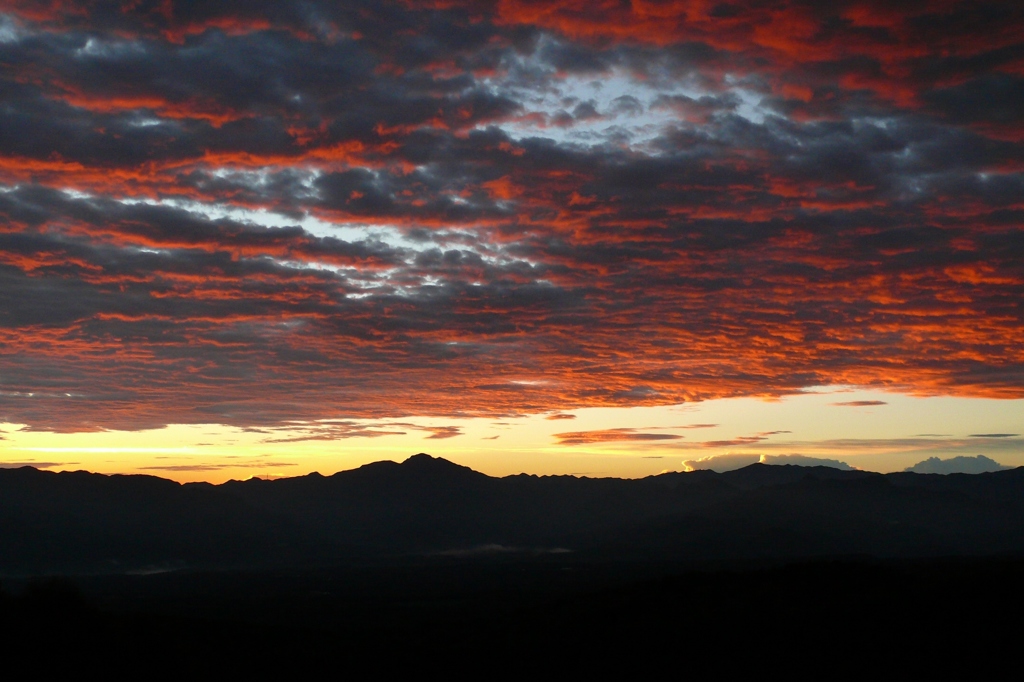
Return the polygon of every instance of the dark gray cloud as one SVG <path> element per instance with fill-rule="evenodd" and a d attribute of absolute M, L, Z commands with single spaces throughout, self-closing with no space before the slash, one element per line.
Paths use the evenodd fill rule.
<path fill-rule="evenodd" d="M 972 456 L 958 456 L 943 460 L 937 457 L 932 457 L 922 461 L 906 469 L 904 471 L 922 474 L 977 474 L 1002 470 L 1010 468 L 982 455 Z"/>
<path fill-rule="evenodd" d="M 1021 10 L 1007 3 L 964 3 L 943 14 L 918 5 L 884 12 L 890 23 L 866 30 L 837 10 L 788 6 L 775 15 L 758 7 L 653 22 L 625 5 L 597 7 L 585 17 L 556 1 L 541 16 L 504 5 L 282 2 L 175 4 L 169 13 L 99 1 L 76 13 L 22 0 L 6 9 L 0 66 L 0 419 L 58 431 L 217 421 L 253 428 L 326 418 L 545 413 L 585 406 L 661 404 L 740 395 L 779 395 L 830 382 L 942 394 L 1023 396 L 1024 219 L 1019 75 Z M 705 443 L 709 448 L 754 442 L 770 433 Z M 771 46 L 752 38 L 755 26 L 777 37 Z M 325 433 L 274 433 L 285 438 L 321 438 Z M 819 26 L 797 39 L 787 26 Z"/>

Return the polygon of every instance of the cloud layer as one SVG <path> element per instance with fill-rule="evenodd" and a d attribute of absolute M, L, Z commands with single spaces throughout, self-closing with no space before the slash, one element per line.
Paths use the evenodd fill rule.
<path fill-rule="evenodd" d="M 711 455 L 693 460 L 687 460 L 683 462 L 683 470 L 689 472 L 701 470 L 710 470 L 721 472 L 739 469 L 757 463 L 772 465 L 789 465 L 809 467 L 819 466 L 849 471 L 855 469 L 844 461 L 828 458 L 824 458 L 800 455 L 723 454 L 725 455 Z"/>
<path fill-rule="evenodd" d="M 982 455 L 972 456 L 958 456 L 943 460 L 937 457 L 931 457 L 916 464 L 904 471 L 923 474 L 953 474 L 958 473 L 975 474 L 998 471 L 1010 468 Z"/>
<path fill-rule="evenodd" d="M 508 2 L 380 3 L 65 3 L 15 0 L 0 17 L 0 420 L 61 431 L 214 422 L 254 427 L 325 418 L 554 412 L 583 406 L 661 404 L 728 396 L 785 394 L 810 385 L 842 384 L 969 396 L 1024 397 L 1024 100 L 1024 11 L 1019 3 L 982 2 L 775 4 Z"/>

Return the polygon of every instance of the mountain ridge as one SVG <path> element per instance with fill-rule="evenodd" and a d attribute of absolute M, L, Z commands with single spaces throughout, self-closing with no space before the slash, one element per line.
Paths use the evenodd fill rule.
<path fill-rule="evenodd" d="M 1024 468 L 973 475 L 887 474 L 816 467 L 755 464 L 732 472 L 673 472 L 637 479 L 518 475 L 494 477 L 422 452 L 402 462 L 377 462 L 327 476 L 316 474 L 271 480 L 228 481 L 222 484 L 181 484 L 151 475 L 111 475 L 14 469 L 0 472 L 0 573 L 81 572 L 120 572 L 165 567 L 253 567 L 330 565 L 361 558 L 426 556 L 481 547 L 567 548 L 580 557 L 684 561 L 802 558 L 851 554 L 890 557 L 1024 553 Z"/>

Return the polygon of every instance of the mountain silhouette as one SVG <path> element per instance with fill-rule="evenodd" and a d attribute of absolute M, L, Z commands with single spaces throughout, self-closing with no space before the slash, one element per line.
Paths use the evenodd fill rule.
<path fill-rule="evenodd" d="M 401 463 L 379 462 L 329 476 L 317 474 L 283 479 L 181 484 L 155 477 L 42 471 L 27 467 L 0 471 L 0 572 L 11 575 L 54 572 L 115 573 L 192 568 L 250 568 L 331 565 L 357 558 L 418 556 L 486 551 L 535 553 L 572 551 L 578 557 L 700 561 L 807 558 L 852 555 L 886 557 L 977 556 L 1024 552 L 1024 468 L 974 475 L 881 474 L 822 467 L 753 465 L 729 472 L 696 471 L 630 479 L 521 475 L 494 478 L 439 458 L 420 453 Z"/>

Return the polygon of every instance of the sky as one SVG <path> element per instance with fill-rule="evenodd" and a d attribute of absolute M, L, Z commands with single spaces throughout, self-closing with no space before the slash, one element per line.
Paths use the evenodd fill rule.
<path fill-rule="evenodd" d="M 1008 466 L 1024 465 L 1024 10 L 1020 2 L 716 2 L 536 0 L 401 2 L 6 1 L 0 8 L 0 465 L 153 474 L 185 481 L 327 473 L 424 451 L 497 475 L 515 473 L 635 476 L 752 462 L 795 463 L 826 459 L 876 471 L 900 470 L 929 457 L 986 456 Z"/>

